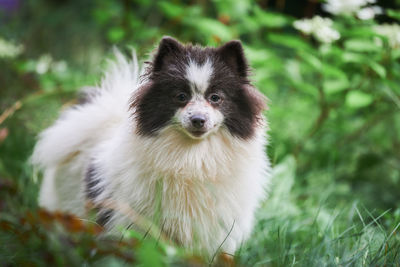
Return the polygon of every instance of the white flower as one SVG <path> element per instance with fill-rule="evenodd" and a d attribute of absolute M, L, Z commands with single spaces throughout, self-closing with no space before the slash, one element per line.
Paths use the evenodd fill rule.
<path fill-rule="evenodd" d="M 314 33 L 315 38 L 320 41 L 324 43 L 330 43 L 340 38 L 340 36 L 339 32 L 329 27 L 322 27 Z"/>
<path fill-rule="evenodd" d="M 357 13 L 357 17 L 362 20 L 367 20 L 372 19 L 378 14 L 382 14 L 383 12 L 382 8 L 378 6 L 369 6 L 371 7 L 367 7 L 360 9 Z"/>
<path fill-rule="evenodd" d="M 177 254 L 177 250 L 176 248 L 172 246 L 166 245 L 165 247 L 165 251 L 168 256 L 175 256 Z"/>
<path fill-rule="evenodd" d="M 322 7 L 325 11 L 335 15 L 342 14 L 351 14 L 357 12 L 361 7 L 366 5 L 369 2 L 366 0 L 328 0 L 327 3 L 322 5 Z"/>
<path fill-rule="evenodd" d="M 375 15 L 374 9 L 370 7 L 366 7 L 361 9 L 357 12 L 357 17 L 362 20 L 366 20 L 373 19 Z"/>
<path fill-rule="evenodd" d="M 298 20 L 294 22 L 294 27 L 302 32 L 306 34 L 311 34 L 313 29 L 312 30 L 312 25 L 311 20 L 303 19 L 302 20 Z"/>
<path fill-rule="evenodd" d="M 371 6 L 365 7 L 368 5 L 376 3 L 376 0 L 327 0 L 327 3 L 322 5 L 323 10 L 332 14 L 337 15 L 350 15 L 357 14 L 357 17 L 364 20 L 371 19 L 377 14 L 382 14 L 382 9 L 378 6 Z"/>
<path fill-rule="evenodd" d="M 383 25 L 378 25 L 374 27 L 374 31 L 378 34 L 383 36 L 387 38 L 389 42 L 390 47 L 395 48 L 400 48 L 400 25 L 398 24 L 381 24 Z"/>
<path fill-rule="evenodd" d="M 36 64 L 36 68 L 35 69 L 38 74 L 44 74 L 50 71 L 54 72 L 55 73 L 62 73 L 66 71 L 68 66 L 66 62 L 64 61 L 54 61 L 54 60 L 51 55 L 47 54 L 43 54 L 38 60 Z"/>
<path fill-rule="evenodd" d="M 16 45 L 8 41 L 1 38 L 0 39 L 0 58 L 5 58 L 10 57 L 8 58 L 13 58 L 17 56 L 23 52 L 24 48 L 22 45 Z"/>
<path fill-rule="evenodd" d="M 52 71 L 60 73 L 65 72 L 67 69 L 67 64 L 66 62 L 62 60 L 63 61 L 58 61 L 54 62 L 51 66 Z"/>
<path fill-rule="evenodd" d="M 50 66 L 53 60 L 51 56 L 47 54 L 45 54 L 40 57 L 36 65 L 36 72 L 39 74 L 43 74 L 47 72 L 50 68 Z"/>
<path fill-rule="evenodd" d="M 323 43 L 330 43 L 340 38 L 340 33 L 332 27 L 333 23 L 331 19 L 327 18 L 323 18 L 319 16 L 316 16 L 311 19 L 305 19 L 299 20 L 294 22 L 293 26 L 305 34 L 312 35 L 319 41 Z"/>

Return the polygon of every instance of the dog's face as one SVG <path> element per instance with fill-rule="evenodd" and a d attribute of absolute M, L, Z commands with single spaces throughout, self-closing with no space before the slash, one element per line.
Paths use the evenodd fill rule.
<path fill-rule="evenodd" d="M 162 129 L 168 126 L 174 126 L 173 128 L 184 133 L 192 139 L 202 139 L 218 131 L 224 126 L 232 135 L 243 139 L 250 138 L 253 134 L 258 121 L 265 106 L 264 98 L 250 83 L 248 79 L 248 67 L 240 41 L 231 41 L 218 48 L 205 48 L 189 45 L 184 46 L 174 39 L 169 37 L 164 37 L 161 41 L 153 60 L 148 70 L 148 82 L 141 87 L 134 96 L 131 107 L 134 111 L 138 134 L 148 136 L 154 136 Z"/>

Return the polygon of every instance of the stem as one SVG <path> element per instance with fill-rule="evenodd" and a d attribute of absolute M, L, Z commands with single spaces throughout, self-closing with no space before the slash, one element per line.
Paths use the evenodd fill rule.
<path fill-rule="evenodd" d="M 329 116 L 331 108 L 326 102 L 326 99 L 325 94 L 322 88 L 318 86 L 319 96 L 319 101 L 320 113 L 311 130 L 303 140 L 305 140 L 301 143 L 298 143 L 293 152 L 294 155 L 297 159 L 297 156 L 301 151 L 306 140 L 312 138 L 322 127 Z"/>

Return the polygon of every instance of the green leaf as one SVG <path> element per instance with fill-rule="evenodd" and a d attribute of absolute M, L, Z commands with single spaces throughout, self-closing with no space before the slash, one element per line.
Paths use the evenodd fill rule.
<path fill-rule="evenodd" d="M 272 55 L 271 54 L 269 50 L 263 49 L 259 49 L 247 46 L 245 48 L 245 52 L 247 57 L 252 64 L 260 64 L 265 65 L 265 62 L 270 59 Z"/>
<path fill-rule="evenodd" d="M 343 53 L 342 54 L 342 60 L 347 63 L 365 63 L 366 59 L 362 54 L 346 51 Z"/>
<path fill-rule="evenodd" d="M 384 78 L 386 77 L 386 70 L 383 66 L 376 62 L 372 61 L 369 64 L 371 68 L 372 69 L 377 73 L 379 77 Z"/>
<path fill-rule="evenodd" d="M 325 93 L 329 94 L 333 94 L 344 90 L 348 88 L 349 86 L 349 82 L 346 80 L 336 79 L 331 79 L 323 82 L 323 89 Z"/>
<path fill-rule="evenodd" d="M 203 34 L 208 37 L 210 37 L 214 35 L 219 37 L 222 41 L 227 41 L 233 38 L 233 36 L 228 27 L 222 23 L 216 20 L 205 18 L 201 19 L 200 19 L 195 22 L 191 22 L 193 25 L 195 27 Z"/>
<path fill-rule="evenodd" d="M 281 45 L 297 50 L 310 50 L 310 48 L 311 48 L 309 44 L 305 42 L 297 36 L 296 36 L 285 34 L 279 33 L 281 34 L 269 33 L 267 37 L 269 41 L 273 42 L 279 45 Z"/>
<path fill-rule="evenodd" d="M 57 90 L 56 82 L 52 75 L 47 73 L 48 74 L 41 75 L 41 79 L 40 80 L 41 86 L 45 92 L 53 92 Z"/>
<path fill-rule="evenodd" d="M 314 85 L 307 82 L 297 81 L 293 81 L 293 85 L 298 89 L 304 92 L 305 93 L 313 96 L 316 97 L 318 96 L 318 88 L 314 86 Z"/>
<path fill-rule="evenodd" d="M 123 28 L 119 27 L 113 27 L 108 31 L 107 36 L 110 42 L 116 43 L 120 41 L 124 38 L 125 34 L 125 32 Z"/>
<path fill-rule="evenodd" d="M 349 39 L 351 40 L 347 40 L 344 44 L 345 48 L 348 50 L 359 52 L 376 52 L 380 50 L 381 48 L 376 45 L 373 41 L 366 39 Z"/>
<path fill-rule="evenodd" d="M 369 105 L 373 102 L 373 97 L 369 94 L 363 92 L 359 90 L 353 90 L 355 91 L 351 91 L 346 95 L 346 99 L 345 102 L 348 107 L 353 108 L 360 108 L 365 107 Z"/>
<path fill-rule="evenodd" d="M 398 50 L 393 50 L 392 53 L 392 59 L 396 60 L 396 59 L 400 58 L 400 49 L 396 49 Z"/>
<path fill-rule="evenodd" d="M 103 9 L 97 8 L 99 9 L 95 9 L 92 14 L 93 14 L 94 19 L 101 25 L 102 25 L 106 23 L 110 20 L 112 16 L 111 12 L 108 12 L 104 9 Z"/>
<path fill-rule="evenodd" d="M 244 16 L 246 17 L 241 18 L 241 23 L 238 24 L 237 27 L 240 34 L 246 34 L 253 33 L 257 33 L 260 29 L 262 27 L 254 17 Z"/>
<path fill-rule="evenodd" d="M 166 17 L 171 18 L 175 18 L 184 15 L 185 9 L 180 5 L 172 3 L 169 1 L 159 1 L 158 4 L 159 9 L 163 12 L 162 13 L 166 15 Z"/>
<path fill-rule="evenodd" d="M 320 70 L 322 66 L 322 63 L 319 58 L 310 53 L 307 52 L 303 50 L 301 50 L 300 52 L 299 50 L 299 55 L 303 58 L 306 63 L 307 63 L 312 67 L 317 70 Z"/>
<path fill-rule="evenodd" d="M 267 12 L 263 10 L 258 7 L 257 6 L 254 10 L 255 17 L 259 23 L 260 25 L 271 28 L 280 28 L 285 26 L 289 24 L 289 19 L 285 16 L 281 14 L 271 12 Z"/>
<path fill-rule="evenodd" d="M 400 20 L 400 10 L 388 9 L 386 9 L 386 12 L 388 16 L 395 19 Z"/>
<path fill-rule="evenodd" d="M 213 1 L 208 1 L 213 3 L 213 5 L 217 10 L 219 15 L 223 14 L 230 15 L 228 16 L 234 20 L 241 19 L 248 16 L 248 14 L 252 8 L 253 4 L 251 1 L 245 0 L 246 1 L 240 0 L 241 1 L 235 0 L 222 0 L 224 1 L 219 0 Z M 207 5 L 207 1 L 205 1 L 203 5 Z M 193 2 L 199 4 L 202 2 Z"/>
<path fill-rule="evenodd" d="M 344 90 L 349 88 L 350 83 L 349 82 L 347 75 L 341 70 L 340 69 L 330 65 L 326 64 L 324 64 L 322 68 L 323 77 L 324 77 L 323 85 L 323 89 L 325 93 L 330 94 L 336 93 Z"/>
<path fill-rule="evenodd" d="M 358 23 L 352 26 L 353 27 L 346 26 L 340 31 L 343 32 L 343 36 L 350 37 L 356 39 L 367 39 L 376 36 L 376 33 L 371 26 L 362 27 L 360 24 L 361 23 L 356 22 Z"/>
<path fill-rule="evenodd" d="M 393 91 L 397 94 L 400 94 L 400 84 L 398 82 L 387 79 L 383 80 L 383 82 L 388 89 Z"/>
<path fill-rule="evenodd" d="M 166 266 L 164 265 L 162 256 L 155 243 L 156 242 L 148 241 L 145 242 L 143 242 L 141 246 L 136 250 L 139 261 L 140 262 L 142 266 L 155 266 L 153 267 L 162 266 Z"/>

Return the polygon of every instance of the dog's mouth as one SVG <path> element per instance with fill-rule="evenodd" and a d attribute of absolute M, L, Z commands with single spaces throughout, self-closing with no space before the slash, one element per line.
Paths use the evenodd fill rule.
<path fill-rule="evenodd" d="M 183 132 L 189 137 L 193 139 L 202 139 L 206 136 L 209 131 L 208 131 L 205 129 L 200 129 L 186 128 L 182 128 Z"/>
<path fill-rule="evenodd" d="M 205 130 L 191 130 L 189 131 L 190 135 L 191 135 L 198 138 L 198 137 L 202 137 L 203 135 L 207 133 L 207 131 Z"/>

